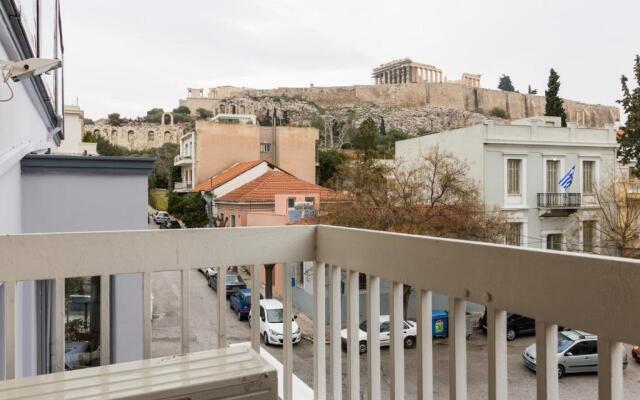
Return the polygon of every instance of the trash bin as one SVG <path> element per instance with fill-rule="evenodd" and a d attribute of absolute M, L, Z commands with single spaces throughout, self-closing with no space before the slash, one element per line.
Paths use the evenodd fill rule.
<path fill-rule="evenodd" d="M 473 328 L 473 316 L 471 313 L 467 312 L 466 315 L 466 335 L 467 339 L 471 337 L 472 336 Z"/>
<path fill-rule="evenodd" d="M 444 310 L 440 309 L 434 309 L 432 312 L 432 331 L 433 337 L 448 337 L 448 312 Z"/>

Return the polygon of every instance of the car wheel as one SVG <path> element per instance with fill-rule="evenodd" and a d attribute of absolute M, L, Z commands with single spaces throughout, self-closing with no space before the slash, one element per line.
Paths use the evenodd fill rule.
<path fill-rule="evenodd" d="M 404 347 L 407 348 L 411 348 L 415 346 L 415 339 L 413 336 L 409 336 L 404 338 Z"/>
<path fill-rule="evenodd" d="M 242 317 L 242 313 L 240 312 L 237 313 L 238 319 L 240 322 L 243 318 Z"/>
<path fill-rule="evenodd" d="M 516 332 L 512 329 L 508 329 L 507 332 L 506 337 L 508 341 L 513 341 L 516 337 Z"/>
<path fill-rule="evenodd" d="M 269 341 L 267 332 L 265 332 L 263 336 L 265 345 L 269 345 Z"/>
<path fill-rule="evenodd" d="M 565 374 L 565 367 L 561 365 L 558 365 L 558 378 L 562 378 Z"/>
<path fill-rule="evenodd" d="M 368 342 L 363 341 L 359 342 L 359 353 L 362 354 L 366 353 L 367 351 L 367 343 Z"/>

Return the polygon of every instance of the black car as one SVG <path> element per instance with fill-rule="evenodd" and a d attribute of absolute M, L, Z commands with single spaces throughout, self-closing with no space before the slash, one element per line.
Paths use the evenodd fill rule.
<path fill-rule="evenodd" d="M 180 223 L 176 220 L 168 220 L 159 225 L 160 229 L 181 229 Z"/>
<path fill-rule="evenodd" d="M 535 320 L 531 318 L 508 312 L 507 315 L 507 328 L 506 337 L 508 341 L 514 340 L 517 336 L 535 334 Z M 480 320 L 480 326 L 486 333 L 487 329 L 487 311 L 486 309 Z"/>
<path fill-rule="evenodd" d="M 243 280 L 238 274 L 234 273 L 228 273 L 225 275 L 226 279 L 226 297 L 228 298 L 232 294 L 238 289 L 248 288 Z M 209 284 L 213 289 L 217 291 L 217 286 L 218 280 L 217 273 L 210 275 Z"/>

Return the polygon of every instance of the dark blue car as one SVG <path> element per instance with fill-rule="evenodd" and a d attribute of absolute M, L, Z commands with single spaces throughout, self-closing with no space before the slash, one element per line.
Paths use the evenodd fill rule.
<path fill-rule="evenodd" d="M 251 307 L 251 290 L 246 288 L 241 288 L 234 291 L 229 298 L 230 306 L 238 316 L 238 320 L 247 319 L 249 315 Z"/>

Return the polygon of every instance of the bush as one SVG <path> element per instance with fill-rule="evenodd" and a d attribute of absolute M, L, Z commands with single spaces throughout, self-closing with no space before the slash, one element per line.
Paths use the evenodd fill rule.
<path fill-rule="evenodd" d="M 199 193 L 187 193 L 185 194 L 172 192 L 169 194 L 167 211 L 172 215 L 182 220 L 183 223 L 189 228 L 195 228 L 206 227 L 208 224 L 208 217 L 206 211 L 206 202 Z"/>
<path fill-rule="evenodd" d="M 490 112 L 490 116 L 503 119 L 510 119 L 510 117 L 508 113 L 503 109 L 499 107 L 494 107 Z"/>

